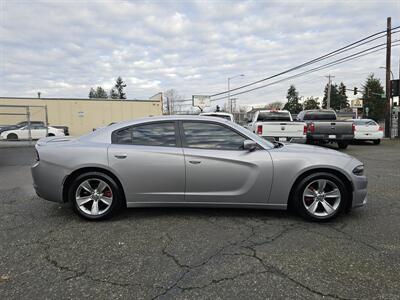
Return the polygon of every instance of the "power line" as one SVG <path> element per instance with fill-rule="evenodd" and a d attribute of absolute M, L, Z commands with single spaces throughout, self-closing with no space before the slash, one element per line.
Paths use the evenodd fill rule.
<path fill-rule="evenodd" d="M 385 43 L 378 45 L 364 50 L 348 56 L 320 66 L 302 72 L 282 79 L 273 82 L 257 87 L 240 92 L 232 94 L 230 96 L 236 96 L 273 85 L 278 83 L 306 75 L 320 70 L 328 68 L 332 66 L 356 59 L 360 57 L 364 56 L 386 49 Z M 210 101 L 216 101 L 227 98 L 227 96 L 223 96 Z M 400 43 L 394 45 L 394 42 L 398 42 L 400 40 L 396 40 L 392 42 L 392 47 L 400 46 Z M 375 49 L 380 46 L 382 48 Z M 374 49 L 374 51 L 368 51 Z"/>
<path fill-rule="evenodd" d="M 210 97 L 213 97 L 228 93 L 230 91 L 230 92 L 248 87 L 253 85 L 279 76 L 290 72 L 309 65 L 339 54 L 371 42 L 375 40 L 386 36 L 387 29 L 382 31 L 378 32 L 363 38 L 347 45 L 323 55 L 309 61 L 281 72 L 259 80 L 254 82 L 249 83 L 230 90 L 214 94 L 210 95 Z M 391 29 L 394 30 L 400 28 L 400 25 Z M 372 37 L 376 37 L 376 38 L 370 40 Z M 377 35 L 381 35 L 379 38 Z"/>

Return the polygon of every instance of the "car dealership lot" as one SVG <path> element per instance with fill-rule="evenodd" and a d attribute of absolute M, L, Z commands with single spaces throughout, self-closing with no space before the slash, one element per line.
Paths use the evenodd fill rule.
<path fill-rule="evenodd" d="M 129 209 L 107 222 L 87 222 L 75 215 L 68 207 L 39 199 L 32 190 L 29 168 L 35 154 L 32 147 L 0 147 L 0 298 L 81 298 L 85 297 L 146 299 L 157 298 L 230 298 L 246 298 L 255 299 L 296 297 L 301 298 L 383 298 L 400 299 L 400 237 L 399 233 L 400 223 L 400 143 L 396 141 L 384 141 L 379 147 L 368 144 L 351 145 L 345 151 L 364 162 L 369 179 L 368 205 L 326 224 L 309 223 L 288 212 L 234 209 L 193 209 L 161 208 Z"/>

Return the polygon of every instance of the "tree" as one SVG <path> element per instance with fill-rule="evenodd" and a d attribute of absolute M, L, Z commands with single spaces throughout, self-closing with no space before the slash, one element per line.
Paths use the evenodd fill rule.
<path fill-rule="evenodd" d="M 342 81 L 339 86 L 338 91 L 340 97 L 339 104 L 339 110 L 345 108 L 349 107 L 349 105 L 346 93 L 346 87 Z"/>
<path fill-rule="evenodd" d="M 107 99 L 108 97 L 108 95 L 106 91 L 100 86 L 99 85 L 96 89 L 95 95 L 96 97 L 94 98 Z"/>
<path fill-rule="evenodd" d="M 365 109 L 367 106 L 369 110 L 368 113 L 368 117 L 373 119 L 377 121 L 383 120 L 385 115 L 385 100 L 380 96 L 384 94 L 384 89 L 381 83 L 380 79 L 374 77 L 373 73 L 367 77 L 365 84 L 362 87 L 363 101 L 364 111 L 364 115 L 366 115 Z"/>
<path fill-rule="evenodd" d="M 308 97 L 307 97 L 303 103 L 303 106 L 304 110 L 319 109 L 320 107 L 319 100 L 318 96 L 317 98 L 315 98 L 312 96 Z"/>
<path fill-rule="evenodd" d="M 112 99 L 119 99 L 119 95 L 115 89 L 116 88 L 112 88 L 110 89 L 109 98 Z"/>
<path fill-rule="evenodd" d="M 94 88 L 91 87 L 88 97 L 91 98 L 96 98 L 96 93 L 94 89 Z"/>
<path fill-rule="evenodd" d="M 272 102 L 266 105 L 265 108 L 268 110 L 278 110 L 283 109 L 281 108 L 285 105 L 283 103 L 279 101 L 274 101 L 276 102 Z"/>
<path fill-rule="evenodd" d="M 288 90 L 287 92 L 287 96 L 286 97 L 288 101 L 287 102 L 284 106 L 283 109 L 288 111 L 293 114 L 298 114 L 301 110 L 302 112 L 302 106 L 299 102 L 300 99 L 297 91 L 294 85 L 291 85 Z"/>
<path fill-rule="evenodd" d="M 164 101 L 165 105 L 164 110 L 167 114 L 173 114 L 177 112 L 180 112 L 182 107 L 182 103 L 183 97 L 179 94 L 177 90 L 173 89 L 170 89 L 164 92 Z"/>
<path fill-rule="evenodd" d="M 340 105 L 342 97 L 343 96 L 339 95 L 338 86 L 335 84 L 331 84 L 330 106 L 331 109 L 340 110 Z M 322 107 L 326 109 L 327 108 L 328 88 L 328 83 L 325 87 L 324 91 L 324 95 L 322 105 Z"/>
<path fill-rule="evenodd" d="M 124 82 L 120 76 L 119 76 L 116 81 L 115 88 L 117 91 L 119 100 L 120 99 L 126 99 L 126 95 L 123 90 L 126 86 L 125 82 Z"/>

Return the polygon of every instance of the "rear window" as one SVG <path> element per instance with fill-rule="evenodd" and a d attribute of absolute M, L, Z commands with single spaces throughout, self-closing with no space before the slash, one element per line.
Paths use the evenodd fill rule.
<path fill-rule="evenodd" d="M 359 125 L 377 125 L 377 123 L 375 121 L 371 120 L 357 120 L 353 122 L 355 123 L 354 124 L 358 126 Z"/>
<path fill-rule="evenodd" d="M 231 119 L 232 118 L 228 115 L 211 114 L 210 114 L 207 114 L 203 116 L 216 117 L 228 120 L 230 121 Z"/>
<path fill-rule="evenodd" d="M 303 119 L 306 120 L 336 120 L 336 114 L 332 111 L 320 111 L 318 112 L 306 112 Z"/>
<path fill-rule="evenodd" d="M 291 121 L 290 114 L 287 112 L 278 111 L 274 112 L 260 112 L 258 116 L 257 121 L 262 121 L 260 122 L 269 121 Z"/>

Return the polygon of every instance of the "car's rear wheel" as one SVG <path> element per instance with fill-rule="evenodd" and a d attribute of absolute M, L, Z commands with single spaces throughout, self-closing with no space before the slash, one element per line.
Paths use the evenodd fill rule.
<path fill-rule="evenodd" d="M 17 134 L 13 133 L 11 133 L 7 135 L 7 140 L 18 140 L 18 138 Z"/>
<path fill-rule="evenodd" d="M 305 218 L 314 221 L 327 221 L 332 219 L 338 215 L 346 206 L 346 202 L 349 201 L 349 194 L 342 180 L 333 174 L 324 172 L 321 172 L 309 175 L 301 180 L 297 185 L 294 191 L 293 200 L 294 207 L 299 214 Z"/>
<path fill-rule="evenodd" d="M 47 136 L 50 137 L 54 136 L 56 135 L 52 133 L 48 133 Z"/>
<path fill-rule="evenodd" d="M 121 208 L 123 200 L 122 194 L 118 185 L 113 178 L 103 173 L 97 172 L 89 172 L 80 175 L 75 178 L 70 186 L 68 194 L 69 199 L 73 204 L 74 210 L 81 216 L 87 219 L 94 220 L 100 220 L 109 218 Z"/>
<path fill-rule="evenodd" d="M 373 140 L 374 145 L 379 145 L 381 141 L 380 139 L 376 139 L 378 140 Z"/>
<path fill-rule="evenodd" d="M 338 145 L 339 149 L 346 149 L 348 146 L 348 142 L 338 142 Z"/>

